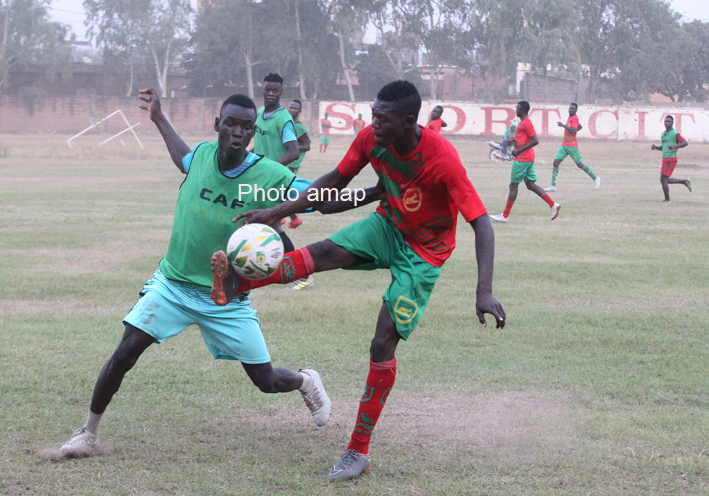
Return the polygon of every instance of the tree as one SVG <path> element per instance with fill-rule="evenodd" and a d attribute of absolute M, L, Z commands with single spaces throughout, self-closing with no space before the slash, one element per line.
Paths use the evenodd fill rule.
<path fill-rule="evenodd" d="M 7 87 L 10 70 L 17 69 L 41 68 L 44 72 L 45 77 L 51 80 L 66 67 L 66 62 L 68 58 L 68 51 L 63 42 L 68 31 L 68 27 L 58 23 L 50 21 L 48 12 L 49 0 L 0 0 L 0 27 L 1 31 L 0 46 L 0 93 Z"/>
<path fill-rule="evenodd" d="M 131 72 L 138 53 L 143 53 L 149 58 L 154 69 L 161 96 L 167 97 L 167 72 L 170 64 L 175 60 L 180 46 L 185 45 L 191 26 L 190 15 L 192 11 L 189 0 L 84 0 L 84 7 L 87 13 L 86 23 L 89 28 L 89 36 L 96 39 L 103 48 L 122 55 L 126 60 Z M 128 86 L 133 86 L 131 77 Z"/>
<path fill-rule="evenodd" d="M 415 66 L 406 62 L 403 55 L 407 52 L 416 52 L 418 48 L 417 41 L 405 24 L 402 13 L 398 6 L 399 0 L 372 0 L 366 7 L 370 17 L 370 21 L 382 35 L 381 51 L 373 48 L 372 53 L 362 58 L 369 63 L 380 55 L 384 56 L 378 69 L 392 75 L 387 80 L 409 78 L 408 74 L 418 70 Z M 357 68 L 361 77 L 376 78 L 374 74 L 363 74 L 365 70 Z M 391 71 L 386 71 L 383 66 L 389 64 Z M 375 71 L 378 67 L 372 67 Z"/>
<path fill-rule="evenodd" d="M 484 54 L 484 60 L 481 64 L 482 72 L 486 80 L 486 92 L 485 99 L 490 98 L 492 86 L 499 77 L 509 78 L 514 76 L 517 68 L 518 56 L 523 45 L 524 19 L 522 4 L 523 0 L 509 0 L 502 2 L 495 0 L 477 0 L 471 7 L 473 12 L 469 17 L 471 21 L 471 30 L 474 36 L 476 48 Z"/>
<path fill-rule="evenodd" d="M 707 91 L 703 86 L 709 82 L 709 24 L 697 20 L 678 26 L 673 36 L 664 43 L 656 66 L 658 77 L 656 91 L 668 97 L 673 101 L 685 101 L 689 99 L 704 103 L 707 99 Z"/>
<path fill-rule="evenodd" d="M 197 17 L 195 30 L 191 39 L 191 50 L 183 64 L 187 68 L 192 89 L 198 94 L 205 95 L 210 88 L 235 87 L 240 80 L 246 80 L 247 92 L 250 97 L 254 98 L 254 68 L 264 62 L 260 51 L 254 46 L 254 32 L 260 32 L 259 26 L 262 13 L 261 6 L 250 0 L 216 0 L 205 4 Z"/>
<path fill-rule="evenodd" d="M 548 102 L 548 75 L 549 69 L 560 72 L 569 72 L 578 74 L 580 67 L 580 55 L 575 34 L 576 27 L 578 23 L 578 15 L 572 0 L 523 0 L 523 13 L 525 21 L 524 33 L 522 38 L 524 49 L 520 55 L 530 61 L 534 68 L 542 70 L 544 77 L 544 90 L 545 102 Z"/>
<path fill-rule="evenodd" d="M 647 97 L 652 88 L 656 87 L 659 74 L 657 69 L 663 44 L 672 39 L 672 31 L 677 27 L 677 17 L 673 15 L 667 4 L 657 0 L 575 0 L 580 17 L 579 34 L 581 60 L 589 77 L 588 97 L 594 102 L 600 82 L 606 81 L 612 90 L 616 99 L 635 99 Z"/>
<path fill-rule="evenodd" d="M 467 34 L 468 18 L 470 11 L 468 0 L 400 0 L 395 4 L 401 13 L 406 24 L 419 39 L 425 50 L 426 59 L 431 70 L 430 75 L 430 97 L 437 100 L 437 93 L 440 71 L 444 65 L 460 65 L 469 63 L 466 56 L 470 38 Z"/>

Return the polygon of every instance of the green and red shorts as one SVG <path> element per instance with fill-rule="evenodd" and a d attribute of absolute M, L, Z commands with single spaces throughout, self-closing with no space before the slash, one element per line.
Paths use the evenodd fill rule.
<path fill-rule="evenodd" d="M 346 227 L 330 236 L 329 240 L 358 257 L 360 261 L 346 270 L 362 270 L 389 269 L 392 277 L 391 284 L 382 297 L 399 334 L 404 340 L 408 338 L 419 322 L 425 310 L 435 284 L 442 270 L 424 260 L 405 242 L 401 233 L 391 221 L 381 214 L 373 213 L 367 217 Z"/>

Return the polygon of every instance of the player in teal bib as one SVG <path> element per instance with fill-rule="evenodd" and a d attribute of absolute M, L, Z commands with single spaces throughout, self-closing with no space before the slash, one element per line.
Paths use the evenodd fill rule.
<path fill-rule="evenodd" d="M 666 130 L 661 136 L 661 146 L 651 145 L 652 150 L 662 151 L 662 156 L 661 175 L 660 180 L 664 195 L 663 203 L 670 203 L 669 188 L 669 184 L 684 184 L 691 193 L 692 190 L 691 182 L 690 178 L 682 179 L 671 178 L 677 163 L 677 149 L 688 146 L 687 140 L 680 135 L 678 131 L 673 128 L 674 120 L 673 116 L 669 115 L 664 118 L 664 123 Z"/>
<path fill-rule="evenodd" d="M 247 148 L 255 132 L 256 110 L 252 100 L 242 95 L 233 95 L 224 102 L 214 124 L 219 139 L 212 143 L 201 143 L 191 150 L 176 132 L 161 111 L 160 100 L 154 89 L 140 90 L 141 108 L 147 111 L 163 137 L 173 162 L 186 177 L 180 188 L 171 238 L 167 253 L 152 278 L 144 287 L 139 300 L 124 320 L 125 332 L 119 345 L 100 373 L 94 388 L 86 425 L 78 430 L 60 449 L 67 456 L 98 453 L 99 424 L 103 414 L 126 374 L 149 346 L 175 336 L 191 325 L 198 325 L 204 340 L 214 358 L 239 360 L 250 379 L 262 391 L 268 393 L 300 390 L 316 424 L 322 426 L 328 421 L 331 403 L 315 370 L 293 370 L 272 366 L 256 313 L 246 294 L 240 295 L 226 306 L 216 306 L 209 297 L 212 280 L 211 255 L 215 250 L 224 248 L 237 226 L 232 221 L 235 215 L 256 208 L 272 207 L 281 203 L 295 179 L 293 173 L 278 163 L 248 152 Z"/>

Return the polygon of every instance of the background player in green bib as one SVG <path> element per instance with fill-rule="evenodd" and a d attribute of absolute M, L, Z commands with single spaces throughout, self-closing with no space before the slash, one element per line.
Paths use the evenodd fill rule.
<path fill-rule="evenodd" d="M 320 120 L 321 131 L 320 134 L 320 153 L 325 153 L 330 143 L 330 130 L 332 126 L 331 122 L 328 118 L 329 114 L 326 111 L 324 114 L 324 118 Z"/>
<path fill-rule="evenodd" d="M 289 102 L 288 111 L 294 122 L 295 134 L 299 152 L 299 158 L 289 164 L 288 167 L 293 173 L 297 175 L 305 155 L 311 148 L 311 141 L 305 125 L 299 120 L 299 116 L 302 110 L 302 101 L 295 99 Z M 292 215 L 290 223 L 288 227 L 293 230 L 301 225 L 303 221 L 296 215 Z"/>
<path fill-rule="evenodd" d="M 152 279 L 146 284 L 137 303 L 124 319 L 125 330 L 120 344 L 101 370 L 95 385 L 86 424 L 60 448 L 66 456 L 98 452 L 99 425 L 102 415 L 128 372 L 148 347 L 178 334 L 190 325 L 199 325 L 205 344 L 216 359 L 239 360 L 250 379 L 262 392 L 271 393 L 300 390 L 317 424 L 323 426 L 329 417 L 330 403 L 318 373 L 313 370 L 293 371 L 283 367 L 273 368 L 256 314 L 246 293 L 238 296 L 227 306 L 216 306 L 210 298 L 212 279 L 210 258 L 215 249 L 224 247 L 235 228 L 232 219 L 235 214 L 258 206 L 269 207 L 279 203 L 242 190 L 243 185 L 268 189 L 290 188 L 295 176 L 282 165 L 248 152 L 247 148 L 255 130 L 256 110 L 252 101 L 244 95 L 234 95 L 224 102 L 214 125 L 219 141 L 198 144 L 192 151 L 179 136 L 161 111 L 159 96 L 153 89 L 140 90 L 141 108 L 147 111 L 163 137 L 173 162 L 186 177 L 180 187 L 172 233 L 168 249 Z"/>
<path fill-rule="evenodd" d="M 660 179 L 664 196 L 663 203 L 670 203 L 669 188 L 669 184 L 683 184 L 692 192 L 691 179 L 678 180 L 680 179 L 671 178 L 677 163 L 677 149 L 688 146 L 688 142 L 673 128 L 674 120 L 673 116 L 669 115 L 664 118 L 664 123 L 666 130 L 661 136 L 662 145 L 658 146 L 652 143 L 651 150 L 661 151 L 663 158 L 661 168 L 661 175 Z"/>
<path fill-rule="evenodd" d="M 341 191 L 369 163 L 380 178 L 382 200 L 376 212 L 334 234 L 329 238 L 285 255 L 279 272 L 261 281 L 237 281 L 223 251 L 213 254 L 214 279 L 213 298 L 221 304 L 226 304 L 232 296 L 247 287 L 252 289 L 271 284 L 285 284 L 310 273 L 341 268 L 356 270 L 389 269 L 393 280 L 384 294 L 370 349 L 369 371 L 349 445 L 327 476 L 333 480 L 351 479 L 367 471 L 371 464 L 369 449 L 371 435 L 393 387 L 396 375 L 395 351 L 400 340 L 409 338 L 424 312 L 443 265 L 454 250 L 457 219 L 460 213 L 475 232 L 475 249 L 478 266 L 475 311 L 480 322 L 485 324 L 485 313 L 494 315 L 498 328 L 505 325 L 504 309 L 491 293 L 494 259 L 494 234 L 484 206 L 468 177 L 454 146 L 436 132 L 417 125 L 422 100 L 415 86 L 407 81 L 395 81 L 383 87 L 372 105 L 372 121 L 358 135 L 336 168 L 315 181 L 307 192 L 292 202 L 286 202 L 275 208 L 241 214 L 254 222 L 267 223 L 319 203 L 311 194 L 318 193 L 318 198 L 332 188 Z"/>
<path fill-rule="evenodd" d="M 571 103 L 568 111 L 570 115 L 565 124 L 558 120 L 557 126 L 565 128 L 563 141 L 554 158 L 552 178 L 551 186 L 543 190 L 549 192 L 555 192 L 559 169 L 561 163 L 566 157 L 570 155 L 578 167 L 588 174 L 594 181 L 595 189 L 599 188 L 601 183 L 600 178 L 596 176 L 590 168 L 582 162 L 582 159 L 578 151 L 578 145 L 576 136 L 578 131 L 582 129 L 577 116 L 578 105 L 575 103 Z"/>

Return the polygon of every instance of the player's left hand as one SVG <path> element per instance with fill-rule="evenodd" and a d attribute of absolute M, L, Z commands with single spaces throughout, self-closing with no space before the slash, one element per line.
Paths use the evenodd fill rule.
<path fill-rule="evenodd" d="M 234 223 L 241 221 L 240 227 L 247 224 L 251 224 L 255 223 L 264 224 L 269 226 L 274 224 L 281 219 L 273 215 L 273 209 L 255 209 L 240 214 L 231 221 Z"/>
<path fill-rule="evenodd" d="M 138 99 L 144 103 L 139 103 L 139 108 L 148 111 L 150 119 L 154 121 L 161 113 L 161 105 L 158 93 L 152 88 L 139 90 L 139 94 Z"/>
<path fill-rule="evenodd" d="M 520 150 L 515 148 L 515 149 L 512 150 L 511 153 L 512 156 L 516 157 L 520 154 Z"/>
<path fill-rule="evenodd" d="M 558 121 L 557 124 L 560 127 L 564 127 L 564 123 L 562 121 Z"/>
<path fill-rule="evenodd" d="M 504 328 L 506 321 L 506 316 L 503 308 L 499 301 L 489 293 L 484 294 L 480 294 L 477 296 L 476 307 L 476 313 L 481 324 L 488 326 L 484 315 L 486 313 L 493 315 L 496 321 L 496 328 Z"/>

